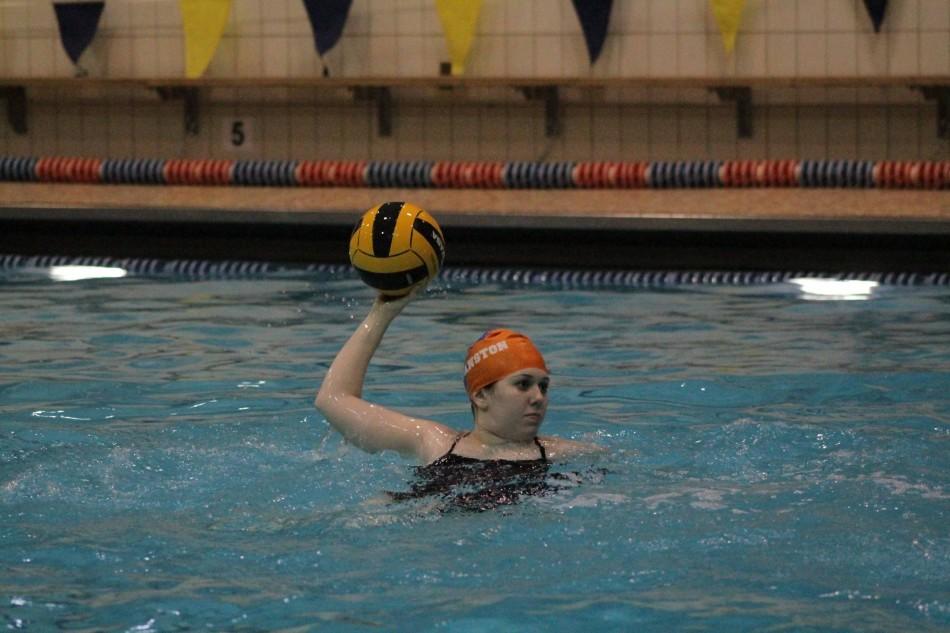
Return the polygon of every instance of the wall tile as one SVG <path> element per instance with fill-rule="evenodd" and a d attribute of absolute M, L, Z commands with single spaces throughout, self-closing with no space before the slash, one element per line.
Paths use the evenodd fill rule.
<path fill-rule="evenodd" d="M 735 53 L 731 56 L 735 74 L 742 76 L 766 76 L 768 71 L 767 67 L 768 61 L 768 48 L 769 40 L 767 35 L 763 33 L 746 33 L 737 39 Z M 710 42 L 715 41 L 717 47 L 721 52 L 722 48 L 719 39 L 710 37 Z"/>
<path fill-rule="evenodd" d="M 266 38 L 262 38 L 262 76 L 268 78 L 274 78 L 285 77 L 289 75 L 289 43 L 287 39 L 282 37 L 270 37 Z"/>
<path fill-rule="evenodd" d="M 369 106 L 361 104 L 352 108 L 352 116 L 349 111 L 342 118 L 342 137 L 340 145 L 340 158 L 346 160 L 353 160 L 366 159 L 369 154 L 370 142 L 377 136 L 375 113 Z"/>
<path fill-rule="evenodd" d="M 157 50 L 159 51 L 157 63 L 157 75 L 160 77 L 179 77 L 184 75 L 185 59 L 183 42 L 180 38 L 174 37 L 160 37 L 155 40 Z M 215 56 L 216 58 L 221 52 L 220 46 Z M 211 64 L 209 64 L 209 72 L 211 69 Z M 212 58 L 212 64 L 216 61 Z"/>
<path fill-rule="evenodd" d="M 221 40 L 218 47 L 205 72 L 206 77 L 233 77 L 238 76 L 238 64 L 239 46 L 244 42 L 238 38 L 225 35 Z M 177 52 L 169 51 L 169 57 L 175 58 L 175 66 L 170 59 L 167 66 L 171 69 L 172 76 L 184 76 L 185 71 L 184 50 L 184 41 L 178 41 Z"/>
<path fill-rule="evenodd" d="M 676 0 L 676 30 L 680 33 L 705 33 L 706 29 L 706 18 L 710 14 L 709 5 L 705 0 Z"/>
<path fill-rule="evenodd" d="M 654 156 L 654 160 L 677 160 L 681 158 L 679 148 L 679 123 L 676 108 L 665 105 L 650 106 L 648 115 L 649 127 L 648 135 L 649 139 L 650 155 Z"/>
<path fill-rule="evenodd" d="M 257 37 L 242 37 L 239 41 L 237 50 L 236 65 L 236 72 L 238 76 L 247 77 L 259 77 L 263 72 L 263 38 Z"/>
<path fill-rule="evenodd" d="M 802 32 L 824 32 L 827 27 L 827 9 L 826 0 L 798 0 L 797 13 L 796 17 L 797 31 Z"/>
<path fill-rule="evenodd" d="M 562 122 L 563 126 L 562 138 L 563 144 L 561 160 L 584 161 L 593 159 L 594 155 L 593 129 L 592 114 L 590 107 L 578 104 L 565 106 L 563 110 Z"/>
<path fill-rule="evenodd" d="M 580 27 L 575 15 L 573 8 L 569 3 L 559 0 L 518 0 L 526 5 L 530 5 L 533 1 L 531 32 L 536 35 L 559 35 L 563 32 L 580 31 Z M 564 9 L 570 12 L 567 16 L 561 16 Z"/>
<path fill-rule="evenodd" d="M 769 32 L 774 33 L 786 33 L 795 32 L 798 20 L 797 15 L 797 3 L 793 1 L 783 0 L 769 2 L 766 7 L 766 22 Z"/>
<path fill-rule="evenodd" d="M 691 34 L 678 35 L 677 42 L 677 75 L 683 77 L 704 77 L 707 73 L 707 38 L 705 33 Z"/>
<path fill-rule="evenodd" d="M 796 75 L 806 77 L 821 77 L 826 76 L 827 60 L 827 36 L 822 33 L 805 33 L 797 35 Z"/>
<path fill-rule="evenodd" d="M 562 62 L 561 60 L 562 54 L 561 37 L 554 35 L 540 35 L 534 38 L 534 74 L 544 77 L 556 77 L 561 75 Z"/>
<path fill-rule="evenodd" d="M 559 45 L 561 53 L 561 65 L 558 75 L 564 77 L 575 77 L 593 74 L 588 52 L 582 35 L 578 34 L 572 34 L 559 37 Z M 600 60 L 604 58 L 603 50 L 596 66 L 602 66 Z"/>
<path fill-rule="evenodd" d="M 517 34 L 531 34 L 535 32 L 532 23 L 534 19 L 534 4 L 530 1 L 520 0 L 515 2 L 506 2 L 505 7 L 506 17 L 504 34 L 510 35 Z"/>
<path fill-rule="evenodd" d="M 6 65 L 10 76 L 17 77 L 31 77 L 29 40 L 25 38 L 18 38 L 7 42 L 5 49 L 7 53 Z"/>
<path fill-rule="evenodd" d="M 262 3 L 261 7 L 260 26 L 261 34 L 268 38 L 285 38 L 289 34 L 288 17 L 288 6 L 286 0 L 269 0 L 265 3 Z"/>
<path fill-rule="evenodd" d="M 340 48 L 342 62 L 342 68 L 337 71 L 341 76 L 366 76 L 370 74 L 370 70 L 368 60 L 370 49 L 370 43 L 372 38 L 364 36 L 354 37 L 342 38 L 335 48 Z"/>
<path fill-rule="evenodd" d="M 928 160 L 947 160 L 950 155 L 950 139 L 941 139 L 937 137 L 936 131 L 937 127 L 936 112 L 936 106 L 922 106 L 918 116 L 919 122 L 919 136 L 920 140 L 917 159 Z"/>
<path fill-rule="evenodd" d="M 920 0 L 919 5 L 919 28 L 923 31 L 939 31 L 950 32 L 950 3 L 943 0 Z"/>
<path fill-rule="evenodd" d="M 600 56 L 594 65 L 589 67 L 589 72 L 596 77 L 614 77 L 621 76 L 621 61 L 623 53 L 623 37 L 619 33 L 608 35 L 601 52 Z M 578 43 L 571 46 L 576 50 L 580 47 L 580 53 L 575 53 L 570 57 L 578 57 L 583 60 L 585 68 L 589 60 L 586 45 L 581 37 L 571 40 Z M 569 73 L 570 65 L 565 65 L 565 73 Z"/>
<path fill-rule="evenodd" d="M 675 76 L 678 65 L 677 36 L 662 34 L 660 35 L 648 35 L 649 51 L 649 67 L 648 72 L 650 77 L 666 77 Z"/>
<path fill-rule="evenodd" d="M 709 151 L 709 127 L 708 107 L 682 106 L 677 109 L 678 135 L 678 157 L 683 160 L 705 160 L 711 157 Z"/>
<path fill-rule="evenodd" d="M 397 100 L 393 137 L 378 137 L 374 109 L 366 102 L 311 103 L 301 90 L 289 106 L 286 90 L 216 90 L 207 95 L 198 137 L 184 136 L 180 102 L 161 102 L 145 90 L 65 107 L 50 96 L 31 108 L 31 134 L 21 137 L 0 131 L 0 151 L 167 157 L 171 154 L 198 157 L 235 155 L 220 139 L 229 118 L 254 113 L 261 142 L 257 157 L 394 158 L 633 160 L 782 157 L 881 158 L 946 158 L 949 143 L 935 138 L 935 105 L 909 89 L 801 89 L 757 91 L 754 110 L 755 137 L 736 139 L 734 108 L 699 90 L 653 90 L 632 86 L 597 92 L 563 90 L 564 135 L 554 139 L 544 138 L 542 108 L 507 89 L 470 91 L 479 100 L 413 104 Z M 950 3 L 945 0 L 903 0 L 891 3 L 883 34 L 874 35 L 861 0 L 776 0 L 747 3 L 735 53 L 725 56 L 707 0 L 623 0 L 614 3 L 610 32 L 600 61 L 591 68 L 573 5 L 567 0 L 486 0 L 466 74 L 475 76 L 716 77 L 876 76 L 950 73 Z M 448 52 L 432 0 L 355 0 L 342 41 L 326 58 L 334 76 L 435 75 Z M 210 77 L 317 77 L 323 71 L 300 0 L 235 0 L 228 29 L 206 75 Z M 97 37 L 81 64 L 95 76 L 122 77 L 183 76 L 184 59 L 179 10 L 176 0 L 118 0 L 109 3 Z M 0 73 L 4 76 L 70 76 L 75 71 L 59 44 L 53 12 L 47 2 L 0 7 Z"/>
<path fill-rule="evenodd" d="M 57 137 L 56 114 L 56 104 L 49 102 L 34 102 L 31 107 L 31 122 L 30 126 L 31 150 L 39 155 L 59 155 L 59 142 Z"/>
<path fill-rule="evenodd" d="M 399 3 L 396 8 L 396 22 L 395 26 L 397 34 L 403 36 L 410 36 L 419 37 L 423 32 L 423 12 L 422 8 L 416 5 L 404 3 Z M 484 10 L 483 14 L 480 18 L 480 22 L 483 22 Z"/>
<path fill-rule="evenodd" d="M 858 147 L 859 125 L 858 105 L 832 105 L 826 109 L 828 119 L 827 126 L 828 133 L 827 144 L 827 154 L 828 158 L 847 160 L 855 160 L 860 158 Z"/>
<path fill-rule="evenodd" d="M 650 20 L 649 25 L 649 29 L 651 33 L 664 33 L 668 34 L 677 32 L 677 2 L 668 0 L 661 2 L 654 2 L 650 4 L 649 9 Z"/>
<path fill-rule="evenodd" d="M 423 59 L 425 75 L 439 75 L 441 68 L 441 62 L 449 62 L 449 57 L 445 41 L 441 34 L 431 35 L 423 36 Z M 476 50 L 477 44 L 473 44 L 473 55 L 470 55 L 468 63 L 472 63 L 472 58 Z"/>
<path fill-rule="evenodd" d="M 136 156 L 134 149 L 132 117 L 133 113 L 129 103 L 124 103 L 120 101 L 114 101 L 109 104 L 108 126 L 109 130 L 108 141 L 108 151 L 107 156 L 117 158 L 131 158 Z"/>
<path fill-rule="evenodd" d="M 539 125 L 539 120 L 533 113 L 531 108 L 524 106 L 510 106 L 507 110 L 508 125 L 506 130 L 507 150 L 507 160 L 536 160 L 536 129 Z"/>
<path fill-rule="evenodd" d="M 919 46 L 921 51 L 919 73 L 927 75 L 945 75 L 950 74 L 950 31 L 943 32 L 920 32 Z"/>
<path fill-rule="evenodd" d="M 534 75 L 534 65 L 535 61 L 534 46 L 534 39 L 528 36 L 516 35 L 508 36 L 507 49 L 507 72 L 508 76 L 523 77 Z"/>
<path fill-rule="evenodd" d="M 858 47 L 856 34 L 852 32 L 828 34 L 826 54 L 827 64 L 826 69 L 828 76 L 839 77 L 846 77 L 856 75 L 858 71 L 857 51 Z"/>
<path fill-rule="evenodd" d="M 769 35 L 767 51 L 767 66 L 769 75 L 773 77 L 794 77 L 797 69 L 797 57 L 796 36 L 792 34 L 774 34 Z"/>
<path fill-rule="evenodd" d="M 890 75 L 915 75 L 919 73 L 919 34 L 915 31 L 898 31 L 890 34 L 889 39 L 889 45 L 888 70 Z"/>
<path fill-rule="evenodd" d="M 398 75 L 403 76 L 419 76 L 431 74 L 432 65 L 427 65 L 426 53 L 423 39 L 419 37 L 396 37 L 394 46 L 399 53 L 395 55 L 389 54 L 397 61 Z M 470 54 L 468 63 L 471 64 L 477 57 L 478 51 L 474 51 Z"/>
<path fill-rule="evenodd" d="M 27 22 L 30 26 L 30 31 L 56 31 L 57 25 L 55 14 L 52 3 L 38 2 L 26 2 L 27 8 Z"/>
<path fill-rule="evenodd" d="M 452 130 L 452 118 L 444 109 L 441 116 L 430 116 L 431 109 L 427 108 L 426 124 L 423 137 L 425 152 L 425 156 L 432 160 L 452 160 L 451 138 Z"/>
<path fill-rule="evenodd" d="M 53 76 L 55 63 L 53 57 L 57 54 L 54 47 L 54 41 L 50 39 L 32 38 L 28 40 L 28 49 L 29 76 Z"/>
<path fill-rule="evenodd" d="M 508 107 L 500 104 L 490 104 L 482 108 L 479 119 L 479 147 L 477 159 L 482 160 L 495 160 L 499 161 L 506 160 L 508 152 L 506 144 L 508 123 L 507 114 Z"/>
<path fill-rule="evenodd" d="M 367 73 L 376 76 L 383 76 L 398 75 L 398 65 L 401 61 L 401 55 L 395 55 L 397 38 L 395 36 L 383 35 L 375 35 L 369 39 L 369 57 Z"/>
<path fill-rule="evenodd" d="M 618 64 L 618 76 L 627 77 L 646 76 L 649 72 L 650 57 L 649 42 L 647 37 L 640 35 L 628 35 L 622 37 L 621 46 L 621 54 Z"/>
<path fill-rule="evenodd" d="M 497 36 L 507 32 L 506 23 L 507 14 L 506 11 L 506 5 L 511 3 L 504 0 L 488 0 L 483 3 L 481 12 L 479 18 L 478 30 L 480 38 L 487 35 Z M 431 9 L 428 6 L 421 9 L 421 14 L 424 14 Z M 430 10 L 434 13 L 434 7 Z"/>
<path fill-rule="evenodd" d="M 310 159 L 315 160 L 328 160 L 341 159 L 343 155 L 344 123 L 344 114 L 354 114 L 361 117 L 366 116 L 365 108 L 354 109 L 342 106 L 333 106 L 320 109 L 315 121 L 316 129 L 313 146 L 313 153 Z"/>
<path fill-rule="evenodd" d="M 888 75 L 889 43 L 888 38 L 879 36 L 867 36 L 859 35 L 857 42 L 857 67 L 859 76 L 884 76 Z"/>
<path fill-rule="evenodd" d="M 397 31 L 396 28 L 396 3 L 391 0 L 369 0 L 370 4 L 369 25 L 369 32 L 374 35 L 395 35 Z"/>
<path fill-rule="evenodd" d="M 480 128 L 478 107 L 473 105 L 453 104 L 451 108 L 451 120 L 452 124 L 451 137 L 452 160 L 468 160 L 477 155 L 480 149 L 479 144 L 479 132 Z"/>
<path fill-rule="evenodd" d="M 317 119 L 321 110 L 314 106 L 297 104 L 290 109 L 290 140 L 288 158 L 295 160 L 309 160 L 313 156 L 317 125 Z"/>
<path fill-rule="evenodd" d="M 903 0 L 900 2 L 890 2 L 888 5 L 888 11 L 884 23 L 889 31 L 918 31 L 920 23 L 920 7 L 919 0 Z"/>
<path fill-rule="evenodd" d="M 919 142 L 921 131 L 919 111 L 918 106 L 892 106 L 888 111 L 888 155 L 895 160 L 912 160 L 918 157 L 920 148 Z"/>
<path fill-rule="evenodd" d="M 760 2 L 747 2 L 744 9 L 740 29 L 743 34 L 754 33 L 763 33 L 768 31 L 768 13 L 766 3 Z M 707 10 L 706 23 L 706 27 L 708 32 L 718 31 L 712 11 Z"/>
<path fill-rule="evenodd" d="M 614 2 L 613 11 L 611 17 L 611 27 L 616 28 L 618 32 L 627 34 L 634 33 L 641 33 L 649 30 L 650 12 L 650 5 L 653 0 L 627 0 L 623 2 Z"/>
<path fill-rule="evenodd" d="M 322 74 L 323 64 L 316 50 L 313 38 L 308 35 L 291 37 L 288 48 L 288 72 L 291 77 L 317 77 Z"/>
<path fill-rule="evenodd" d="M 2 8 L 0 27 L 0 33 L 5 38 L 17 38 L 25 36 L 32 31 L 37 31 L 41 28 L 39 24 L 34 25 L 31 20 L 29 7 L 26 2 L 21 4 L 13 4 Z"/>
<path fill-rule="evenodd" d="M 416 160 L 427 156 L 424 143 L 424 133 L 427 118 L 425 106 L 407 104 L 400 107 L 394 122 L 394 135 L 397 139 L 396 160 Z"/>
<path fill-rule="evenodd" d="M 616 161 L 623 160 L 623 148 L 621 134 L 620 106 L 600 106 L 595 109 L 591 116 L 592 155 L 590 160 L 597 160 Z"/>
<path fill-rule="evenodd" d="M 825 107 L 802 107 L 797 109 L 797 132 L 795 136 L 798 146 L 797 156 L 802 159 L 811 160 L 824 160 L 828 158 L 828 136 L 829 132 L 827 112 Z"/>
<path fill-rule="evenodd" d="M 826 2 L 825 10 L 827 13 L 827 29 L 832 32 L 851 32 L 858 29 L 857 19 L 864 11 L 863 3 L 859 0 L 831 0 Z"/>

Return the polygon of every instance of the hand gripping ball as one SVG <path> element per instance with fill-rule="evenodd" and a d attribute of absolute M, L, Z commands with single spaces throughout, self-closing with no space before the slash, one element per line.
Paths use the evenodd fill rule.
<path fill-rule="evenodd" d="M 355 226 L 349 244 L 350 261 L 366 284 L 389 296 L 400 296 L 408 293 L 415 287 L 426 283 L 437 274 L 443 263 L 445 255 L 445 241 L 439 225 L 428 212 L 408 202 L 386 202 L 367 211 Z"/>

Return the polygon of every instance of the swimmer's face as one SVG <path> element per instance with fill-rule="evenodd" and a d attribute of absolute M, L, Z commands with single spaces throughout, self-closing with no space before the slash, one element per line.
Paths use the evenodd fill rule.
<path fill-rule="evenodd" d="M 497 435 L 517 441 L 523 441 L 535 437 L 545 415 L 548 403 L 549 375 L 542 370 L 534 368 L 526 368 L 508 375 L 481 391 L 486 412 L 490 414 L 483 419 L 487 429 Z"/>

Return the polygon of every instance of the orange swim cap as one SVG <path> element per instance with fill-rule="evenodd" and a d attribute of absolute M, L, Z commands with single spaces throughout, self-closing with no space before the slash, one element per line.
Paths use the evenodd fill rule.
<path fill-rule="evenodd" d="M 471 396 L 483 387 L 521 369 L 536 368 L 548 372 L 543 357 L 527 336 L 507 329 L 495 329 L 487 332 L 468 349 L 464 370 L 464 379 L 467 392 Z"/>

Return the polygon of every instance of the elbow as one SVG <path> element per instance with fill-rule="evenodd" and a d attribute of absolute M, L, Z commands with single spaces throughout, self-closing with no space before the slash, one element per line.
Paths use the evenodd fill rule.
<path fill-rule="evenodd" d="M 326 415 L 333 399 L 322 387 L 315 397 L 314 404 L 317 410 Z"/>

